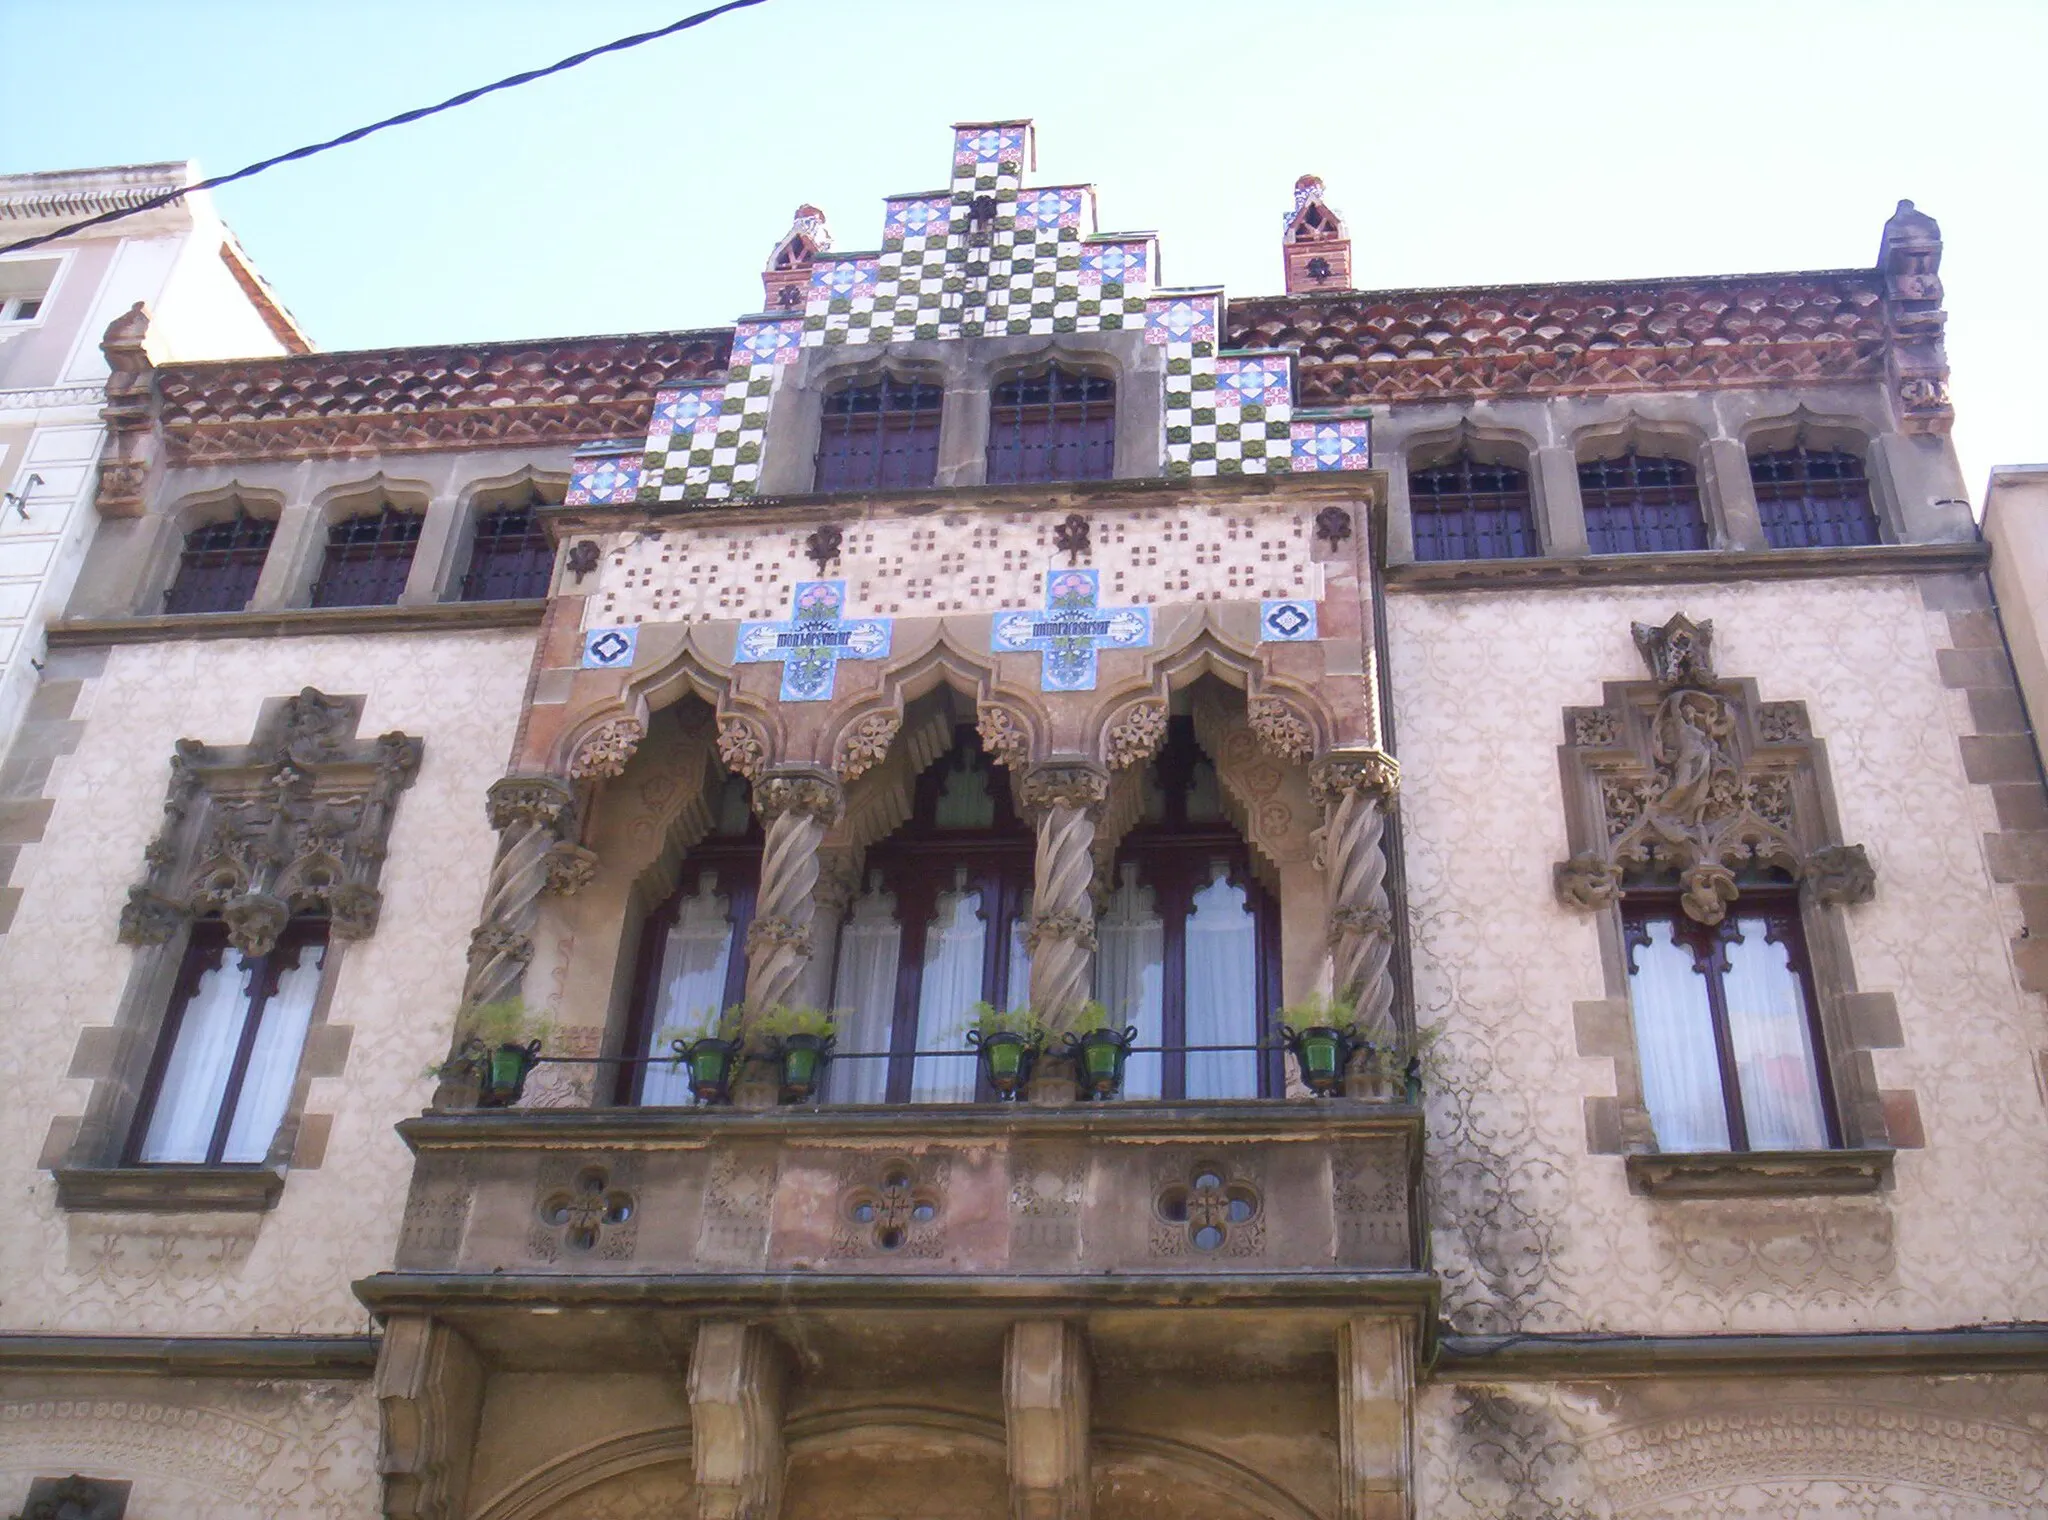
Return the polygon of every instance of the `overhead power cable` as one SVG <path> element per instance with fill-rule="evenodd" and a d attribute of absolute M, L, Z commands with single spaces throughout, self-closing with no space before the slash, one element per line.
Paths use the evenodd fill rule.
<path fill-rule="evenodd" d="M 658 29 L 625 37 L 571 56 L 547 66 L 518 74 L 460 93 L 438 104 L 401 113 L 316 144 L 296 148 L 229 173 L 144 200 L 140 203 L 74 222 L 48 233 L 0 246 L 1 255 L 39 246 L 92 227 L 116 221 L 176 201 L 193 192 L 213 189 L 250 177 L 274 167 L 356 142 L 377 132 L 419 120 L 462 106 L 489 94 L 520 86 L 570 69 L 606 54 L 624 51 L 701 25 L 729 12 L 765 3 L 761 0 L 729 0 Z"/>

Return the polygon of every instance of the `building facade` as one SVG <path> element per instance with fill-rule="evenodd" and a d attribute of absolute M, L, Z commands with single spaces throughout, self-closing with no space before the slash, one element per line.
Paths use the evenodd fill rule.
<path fill-rule="evenodd" d="M 2048 804 L 1948 432 L 1937 226 L 1902 202 L 1870 268 L 1573 286 L 1361 291 L 1343 218 L 1305 177 L 1284 220 L 1282 295 L 1162 286 L 1154 235 L 1098 231 L 1092 188 L 1032 184 L 1028 122 L 957 126 L 944 190 L 889 198 L 874 251 L 844 252 L 808 205 L 769 256 L 760 310 L 716 331 L 170 363 L 117 323 L 95 535 L 38 687 L 51 764 L 0 978 L 9 1041 L 0 1153 L 24 1200 L 0 1242 L 0 1499 L 107 1516 L 859 1517 L 2030 1515 L 2048 1508 L 2048 1291 L 2035 870 Z M 821 1083 L 801 1063 L 817 1008 L 837 1011 Z"/>

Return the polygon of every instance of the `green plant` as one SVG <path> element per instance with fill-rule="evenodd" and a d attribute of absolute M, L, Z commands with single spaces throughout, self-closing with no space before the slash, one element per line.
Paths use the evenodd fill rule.
<path fill-rule="evenodd" d="M 829 1037 L 835 1035 L 838 1022 L 845 1015 L 839 1010 L 828 1011 L 812 1007 L 783 1005 L 779 1004 L 751 1013 L 745 1020 L 746 1031 L 761 1037 L 780 1039 L 792 1036 Z"/>
<path fill-rule="evenodd" d="M 990 1003 L 985 1001 L 974 1004 L 970 1010 L 974 1027 L 984 1038 L 1000 1034 L 1013 1034 L 1021 1036 L 1030 1041 L 1042 1040 L 1046 1032 L 1044 1021 L 1027 1007 L 1000 1011 Z"/>
<path fill-rule="evenodd" d="M 1279 1010 L 1278 1021 L 1298 1029 L 1321 1027 L 1348 1029 L 1355 1019 L 1354 1005 L 1347 1000 L 1330 993 L 1317 991 Z"/>
<path fill-rule="evenodd" d="M 432 1064 L 423 1070 L 422 1077 L 444 1080 L 473 1070 L 481 1054 L 505 1046 L 528 1046 L 551 1039 L 556 1029 L 552 1019 L 530 1013 L 523 1000 L 515 997 L 465 1007 L 458 1015 L 455 1030 L 456 1053 L 443 1062 Z"/>
<path fill-rule="evenodd" d="M 1108 1007 L 1100 1001 L 1090 1000 L 1082 1004 L 1061 1022 L 1065 1030 L 1078 1034 L 1085 1034 L 1113 1027 Z"/>
<path fill-rule="evenodd" d="M 1383 1036 L 1371 1046 L 1371 1069 L 1386 1081 L 1399 1083 L 1413 1080 L 1420 1085 L 1432 1084 L 1442 1074 L 1442 1058 L 1437 1048 L 1445 1026 L 1438 1023 L 1420 1026 L 1412 1031 L 1398 1031 L 1390 1037 Z"/>
<path fill-rule="evenodd" d="M 678 1042 L 687 1045 L 701 1039 L 736 1041 L 741 1038 L 745 1022 L 744 1009 L 736 1004 L 721 1010 L 709 1008 L 700 1010 L 675 1023 L 664 1026 L 657 1032 L 656 1041 L 658 1047 L 671 1047 Z"/>

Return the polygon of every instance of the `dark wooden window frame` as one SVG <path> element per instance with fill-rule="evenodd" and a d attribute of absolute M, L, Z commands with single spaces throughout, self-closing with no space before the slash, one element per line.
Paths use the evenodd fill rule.
<path fill-rule="evenodd" d="M 1667 456 L 1641 455 L 1632 447 L 1617 457 L 1579 461 L 1577 472 L 1590 553 L 1603 554 L 1690 552 L 1710 547 L 1696 468 L 1686 460 Z"/>
<path fill-rule="evenodd" d="M 536 490 L 525 503 L 498 506 L 476 513 L 469 560 L 458 599 L 467 602 L 542 598 L 547 595 L 554 564 L 554 549 L 538 519 L 538 509 L 547 502 Z"/>
<path fill-rule="evenodd" d="M 930 488 L 936 479 L 944 387 L 932 380 L 885 375 L 877 379 L 852 381 L 835 386 L 823 396 L 813 489 L 820 493 Z"/>
<path fill-rule="evenodd" d="M 318 580 L 312 589 L 312 607 L 343 607 L 396 605 L 407 583 L 424 521 L 423 514 L 403 511 L 388 502 L 375 512 L 358 514 L 330 524 Z"/>
<path fill-rule="evenodd" d="M 990 484 L 1029 483 L 1108 479 L 1115 477 L 1116 383 L 1112 377 L 1051 363 L 1001 379 L 991 390 L 985 481 Z"/>
<path fill-rule="evenodd" d="M 1766 540 L 1772 548 L 1843 547 L 1876 544 L 1882 540 L 1863 462 L 1858 456 L 1843 450 L 1809 449 L 1800 441 L 1783 450 L 1753 452 L 1749 458 L 1752 485 Z"/>
<path fill-rule="evenodd" d="M 1463 447 L 1455 455 L 1435 465 L 1409 471 L 1411 531 L 1417 561 L 1532 557 L 1540 553 L 1528 472 L 1516 466 L 1475 460 Z"/>
<path fill-rule="evenodd" d="M 732 938 L 720 1008 L 730 1007 L 743 1001 L 747 974 L 746 939 L 756 906 L 764 838 L 758 819 L 751 814 L 744 834 L 706 835 L 683 856 L 675 889 L 644 919 L 636 962 L 634 991 L 622 1054 L 629 1059 L 618 1067 L 613 1101 L 628 1106 L 640 1104 L 648 1064 L 639 1058 L 647 1054 L 654 1033 L 661 966 L 667 935 L 677 922 L 684 900 L 695 896 L 703 873 L 715 873 L 715 890 L 727 898 Z"/>
<path fill-rule="evenodd" d="M 261 1166 L 266 1163 L 224 1163 L 220 1158 L 233 1123 L 264 1012 L 284 970 L 296 968 L 308 947 L 329 948 L 328 924 L 322 919 L 297 919 L 288 924 L 269 953 L 256 960 L 237 1044 L 204 1161 L 146 1162 L 140 1157 L 189 1004 L 206 972 L 221 969 L 229 955 L 242 955 L 229 944 L 225 925 L 214 919 L 195 924 L 175 981 L 172 996 L 152 1054 L 140 1101 L 129 1134 L 122 1164 L 138 1167 L 205 1167 L 231 1169 Z M 248 957 L 242 956 L 243 970 L 248 970 Z"/>
<path fill-rule="evenodd" d="M 1722 976 L 1729 972 L 1726 945 L 1741 938 L 1739 919 L 1766 919 L 1766 942 L 1784 945 L 1801 989 L 1828 1150 L 1842 1148 L 1842 1130 L 1829 1060 L 1829 1046 L 1797 891 L 1746 887 L 1721 924 L 1708 927 L 1684 914 L 1677 893 L 1629 891 L 1622 903 L 1624 970 L 1633 997 L 1634 952 L 1649 943 L 1647 926 L 1655 920 L 1674 924 L 1673 940 L 1694 955 L 1695 970 L 1705 981 L 1718 1061 L 1721 1090 L 1732 1152 L 1751 1152 Z"/>
<path fill-rule="evenodd" d="M 274 519 L 254 516 L 238 503 L 234 516 L 198 526 L 184 535 L 175 578 L 164 594 L 164 612 L 171 614 L 244 611 L 255 590 L 278 526 Z"/>
<path fill-rule="evenodd" d="M 1197 760 L 1203 758 L 1195 742 L 1190 718 L 1171 718 L 1167 741 L 1155 763 L 1164 805 L 1162 819 L 1136 824 L 1120 842 L 1113 869 L 1118 877 L 1125 862 L 1137 865 L 1139 882 L 1154 892 L 1154 911 L 1162 922 L 1161 1037 L 1161 1098 L 1168 1101 L 1186 1097 L 1186 1051 L 1173 1048 L 1186 1045 L 1186 930 L 1195 894 L 1210 883 L 1212 862 L 1226 861 L 1228 882 L 1244 891 L 1256 933 L 1257 1003 L 1248 1033 L 1253 1040 L 1272 1041 L 1282 999 L 1280 917 L 1277 904 L 1252 873 L 1247 845 L 1226 820 L 1190 821 L 1187 810 Z M 1275 1097 L 1285 1093 L 1283 1052 L 1275 1045 L 1258 1053 L 1259 1097 Z"/>

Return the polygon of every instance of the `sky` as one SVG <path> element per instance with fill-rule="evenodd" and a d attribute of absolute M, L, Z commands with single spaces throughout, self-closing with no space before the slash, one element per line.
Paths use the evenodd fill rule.
<path fill-rule="evenodd" d="M 1253 296 L 1280 288 L 1279 230 L 1296 176 L 1316 172 L 1351 229 L 1356 283 L 1384 288 L 1869 266 L 1895 202 L 1908 197 L 1942 223 L 1957 444 L 1974 501 L 1995 464 L 2048 460 L 2048 258 L 2048 0 L 1543 0 L 1189 1 L 1122 6 L 1102 0 L 772 0 L 692 30 L 218 191 L 221 213 L 318 347 L 338 349 L 723 325 L 760 303 L 759 269 L 801 201 L 823 207 L 842 249 L 878 244 L 881 196 L 943 186 L 954 120 L 1035 119 L 1039 183 L 1094 183 L 1104 230 L 1158 230 L 1165 279 Z M 697 0 L 0 0 L 9 78 L 0 95 L 0 173 L 192 157 L 214 174 L 684 16 Z"/>

